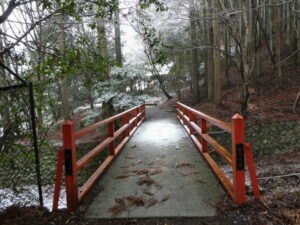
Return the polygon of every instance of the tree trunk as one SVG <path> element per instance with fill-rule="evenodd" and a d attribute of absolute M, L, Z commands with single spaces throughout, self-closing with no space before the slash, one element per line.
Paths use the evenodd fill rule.
<path fill-rule="evenodd" d="M 278 64 L 281 60 L 281 24 L 280 26 L 281 22 L 280 23 L 281 18 L 280 7 L 278 6 L 273 10 L 275 10 L 274 15 L 274 21 L 275 39 L 275 47 L 274 45 L 275 51 L 274 50 L 275 54 L 276 63 Z M 282 74 L 281 68 L 281 64 L 279 64 L 276 68 L 276 87 L 279 88 L 280 88 L 281 84 Z M 274 3 L 277 3 L 277 1 L 274 1 Z"/>
<path fill-rule="evenodd" d="M 69 92 L 70 80 L 67 75 L 63 74 L 62 73 L 62 77 L 60 81 L 61 95 L 61 97 L 60 95 L 62 105 L 61 106 L 62 115 L 65 121 L 71 119 L 70 115 L 69 96 Z M 59 26 L 60 30 L 58 38 L 59 44 L 59 50 L 62 58 L 63 58 L 65 53 L 66 47 L 66 36 L 64 24 L 66 17 L 62 14 L 57 17 L 57 22 Z"/>
<path fill-rule="evenodd" d="M 121 39 L 120 24 L 119 7 L 119 1 L 117 0 L 115 0 L 117 6 L 115 11 L 114 12 L 114 20 L 115 38 L 115 49 L 116 61 L 118 65 L 118 66 L 122 66 L 122 58 L 121 43 Z"/>
<path fill-rule="evenodd" d="M 215 19 L 213 22 L 213 38 L 214 48 L 215 48 L 213 52 L 214 66 L 214 102 L 217 106 L 218 105 L 221 103 L 221 92 L 222 84 L 221 65 L 221 58 L 219 48 L 220 50 L 220 27 L 218 19 Z M 219 11 L 218 1 L 213 1 L 213 7 L 215 11 L 215 16 L 217 16 Z"/>
<path fill-rule="evenodd" d="M 100 58 L 100 60 L 106 59 L 108 58 L 107 45 L 106 31 L 104 19 L 97 18 L 97 22 L 98 42 L 98 46 Z M 113 103 L 113 99 L 109 99 L 108 101 L 104 102 L 102 102 L 102 118 L 106 118 L 112 116 L 114 112 Z M 110 79 L 108 73 L 109 67 L 108 69 L 108 65 L 105 69 L 103 70 L 108 72 L 103 74 L 104 80 L 109 81 Z"/>
<path fill-rule="evenodd" d="M 243 13 L 242 23 L 245 24 L 244 30 L 244 34 L 241 36 L 242 40 L 242 49 L 240 50 L 241 54 L 240 77 L 240 83 L 239 88 L 240 100 L 241 112 L 245 117 L 247 114 L 247 112 L 250 94 L 249 89 L 251 82 L 252 75 L 255 61 L 255 52 L 253 51 L 255 48 L 255 42 L 254 44 L 252 40 L 253 38 L 253 24 L 252 13 Z M 243 4 L 243 9 L 246 10 L 252 7 L 251 0 L 246 0 Z"/>
<path fill-rule="evenodd" d="M 212 103 L 214 96 L 214 74 L 213 49 L 209 48 L 208 51 L 208 65 L 207 84 L 208 94 L 208 98 Z M 213 30 L 212 21 L 208 21 L 208 31 L 207 33 L 209 42 L 208 44 L 209 46 L 213 46 L 214 44 Z M 212 1 L 210 0 L 208 0 L 208 10 L 209 12 L 207 16 L 212 16 L 213 14 L 212 5 Z"/>
<path fill-rule="evenodd" d="M 224 57 L 225 65 L 225 80 L 226 84 L 224 85 L 229 86 L 230 86 L 229 74 L 230 64 L 230 51 L 231 53 L 230 46 L 230 38 L 227 30 L 225 28 L 224 30 L 224 43 L 225 59 Z"/>
<path fill-rule="evenodd" d="M 191 76 L 192 98 L 192 102 L 194 105 L 198 103 L 200 101 L 199 96 L 199 74 L 198 67 L 199 69 L 198 54 L 197 47 L 196 28 L 196 21 L 195 23 L 196 15 L 196 11 L 195 6 L 193 0 L 190 0 L 190 7 L 189 11 L 190 15 L 189 14 L 190 20 L 190 36 L 192 49 L 191 52 Z"/>
<path fill-rule="evenodd" d="M 299 19 L 300 15 L 300 0 L 296 0 L 295 3 L 295 15 L 294 13 L 295 21 L 295 28 L 297 29 L 291 29 L 294 30 L 295 34 L 294 36 L 296 37 L 295 40 L 296 41 L 295 46 L 295 50 L 296 50 L 300 49 L 300 23 Z M 300 52 L 298 52 L 296 59 L 297 66 L 298 65 L 300 65 Z"/>

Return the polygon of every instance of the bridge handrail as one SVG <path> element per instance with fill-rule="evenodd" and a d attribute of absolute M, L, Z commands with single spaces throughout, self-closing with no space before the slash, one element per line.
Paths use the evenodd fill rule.
<path fill-rule="evenodd" d="M 190 107 L 179 102 L 176 103 L 180 106 L 181 106 L 187 110 L 193 113 L 197 116 L 208 121 L 212 124 L 219 127 L 220 128 L 230 133 L 232 132 L 232 129 L 231 124 L 224 122 L 208 115 L 194 109 Z"/>
<path fill-rule="evenodd" d="M 141 123 L 145 120 L 146 112 L 145 103 L 135 107 L 86 127 L 76 132 L 74 128 L 74 124 L 70 121 L 63 122 L 63 149 L 58 149 L 58 161 L 57 165 L 56 178 L 53 201 L 53 210 L 58 209 L 58 202 L 60 193 L 62 172 L 64 165 L 65 169 L 65 179 L 66 187 L 67 207 L 68 211 L 73 212 L 77 209 L 79 202 L 86 196 L 88 192 L 125 145 Z M 101 126 L 105 126 L 108 125 L 108 136 L 94 148 L 81 158 L 82 159 L 77 160 L 76 151 L 76 145 L 75 140 L 93 131 Z M 77 172 L 84 167 L 98 154 L 105 149 L 107 145 L 109 149 L 109 155 L 87 181 L 79 188 L 77 184 Z M 122 125 L 118 130 L 114 131 L 114 121 L 121 118 L 122 118 Z M 115 147 L 115 139 L 122 135 L 119 145 Z"/>
<path fill-rule="evenodd" d="M 133 108 L 132 108 L 118 114 L 101 121 L 98 122 L 94 124 L 90 125 L 75 132 L 75 139 L 79 139 L 81 137 L 89 133 L 102 126 L 109 124 L 109 123 L 118 119 L 131 112 L 132 112 L 140 107 L 141 106 L 137 106 Z"/>
<path fill-rule="evenodd" d="M 251 144 L 244 142 L 244 119 L 240 114 L 235 114 L 231 119 L 231 124 L 222 121 L 205 114 L 177 101 L 176 106 L 177 116 L 197 147 L 220 181 L 223 186 L 234 201 L 239 204 L 245 202 L 246 198 L 245 171 L 244 167 L 245 163 L 244 155 L 246 155 L 249 172 L 253 188 L 255 198 L 260 198 L 260 194 L 251 149 Z M 222 129 L 230 133 L 232 141 L 232 152 L 228 151 L 213 138 L 208 133 L 207 122 Z M 229 179 L 211 156 L 208 150 L 208 144 L 210 144 L 217 152 L 220 155 L 233 167 L 233 183 Z M 200 126 L 198 123 L 197 117 L 201 119 Z"/>

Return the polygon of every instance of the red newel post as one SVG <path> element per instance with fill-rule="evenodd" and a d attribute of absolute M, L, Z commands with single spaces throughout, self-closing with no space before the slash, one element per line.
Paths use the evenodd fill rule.
<path fill-rule="evenodd" d="M 189 112 L 189 116 L 190 122 L 195 122 L 195 115 L 193 113 Z M 194 129 L 192 125 L 191 126 L 191 123 L 189 127 L 190 135 L 193 135 L 194 133 Z"/>
<path fill-rule="evenodd" d="M 185 116 L 187 112 L 185 108 L 182 109 L 183 114 L 183 121 L 184 125 L 187 125 L 187 122 L 185 117 L 184 116 Z"/>
<path fill-rule="evenodd" d="M 241 115 L 237 114 L 235 114 L 232 118 L 232 147 L 233 167 L 233 171 L 234 179 L 233 183 L 234 187 L 234 199 L 237 204 L 239 204 L 244 203 L 246 199 L 245 194 L 246 194 L 245 181 L 245 173 L 244 152 L 244 119 Z"/>
<path fill-rule="evenodd" d="M 136 127 L 138 122 L 136 116 L 137 118 L 137 108 L 133 110 L 133 117 L 136 118 L 134 122 L 134 127 Z"/>
<path fill-rule="evenodd" d="M 114 121 L 113 121 L 109 123 L 108 126 L 108 136 L 110 137 L 114 137 Z M 109 145 L 109 149 L 110 155 L 114 155 L 115 153 L 115 141 L 112 141 Z"/>
<path fill-rule="evenodd" d="M 76 148 L 74 134 L 74 124 L 70 121 L 66 121 L 63 125 L 63 146 L 64 150 L 65 166 L 65 175 L 66 189 L 67 203 L 67 207 L 68 211 L 72 212 L 76 211 L 78 204 L 78 196 L 77 175 L 76 154 Z"/>
<path fill-rule="evenodd" d="M 139 108 L 140 118 L 139 116 L 139 120 L 140 122 L 143 118 L 143 106 L 142 104 Z"/>
<path fill-rule="evenodd" d="M 201 141 L 200 139 L 202 146 L 202 151 L 203 153 L 207 153 L 208 151 L 208 145 L 206 140 L 202 137 L 201 136 Z M 207 122 L 206 120 L 201 118 L 201 130 L 202 134 L 206 134 L 207 132 Z"/>
<path fill-rule="evenodd" d="M 144 101 L 143 108 L 143 118 L 146 117 L 146 103 Z"/>

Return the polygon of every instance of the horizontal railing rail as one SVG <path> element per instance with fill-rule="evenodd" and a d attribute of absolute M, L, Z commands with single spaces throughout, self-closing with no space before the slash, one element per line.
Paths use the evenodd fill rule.
<path fill-rule="evenodd" d="M 244 155 L 246 155 L 250 178 L 252 183 L 255 198 L 259 198 L 260 194 L 251 149 L 251 145 L 244 142 L 244 119 L 241 115 L 237 114 L 234 115 L 231 120 L 231 124 L 222 121 L 205 114 L 196 110 L 177 101 L 176 106 L 177 116 L 180 121 L 203 156 L 227 192 L 236 203 L 240 204 L 245 202 L 246 198 L 245 171 L 245 162 Z M 226 149 L 208 134 L 208 124 L 215 126 L 231 134 L 232 146 L 231 152 Z M 208 150 L 208 144 L 210 144 L 219 155 L 224 158 L 229 165 L 232 166 L 233 172 L 233 179 L 232 183 L 216 162 L 211 156 Z"/>
<path fill-rule="evenodd" d="M 92 187 L 118 154 L 128 141 L 142 122 L 144 121 L 146 114 L 145 104 L 133 108 L 111 117 L 86 127 L 75 132 L 74 125 L 71 121 L 66 121 L 63 125 L 63 149 L 58 150 L 58 159 L 53 201 L 53 210 L 58 209 L 58 204 L 61 186 L 61 182 L 63 167 L 64 165 L 65 173 L 67 207 L 68 211 L 73 212 L 77 209 L 79 202 L 82 201 Z M 96 130 L 96 129 L 107 125 L 107 137 L 95 147 L 82 157 L 77 160 L 75 140 L 80 138 Z M 81 187 L 78 187 L 77 180 L 77 175 L 79 170 L 84 168 L 96 156 L 106 148 L 107 146 L 109 150 L 109 155 L 99 167 L 88 179 Z M 122 119 L 122 125 L 116 132 L 114 122 L 119 119 Z M 117 147 L 115 145 L 115 141 L 118 137 L 120 140 Z"/>

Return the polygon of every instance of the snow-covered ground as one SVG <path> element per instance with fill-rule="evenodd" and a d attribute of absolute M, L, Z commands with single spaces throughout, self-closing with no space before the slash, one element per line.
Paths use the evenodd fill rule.
<path fill-rule="evenodd" d="M 16 194 L 10 189 L 6 188 L 4 189 L 0 189 L 0 210 L 2 210 L 10 206 L 15 205 L 25 206 L 28 205 L 32 206 L 33 205 L 39 205 L 39 198 L 37 186 L 26 186 L 22 189 L 27 190 L 23 192 Z M 43 189 L 43 193 L 44 207 L 49 208 L 47 209 L 52 210 L 53 196 L 53 192 L 54 188 L 51 186 L 44 186 Z M 60 194 L 59 208 L 65 208 L 66 206 L 66 199 L 65 190 L 63 187 Z"/>
<path fill-rule="evenodd" d="M 87 106 L 81 106 L 77 108 L 72 112 L 76 113 L 80 113 L 85 111 L 89 109 L 91 109 L 90 105 L 85 105 Z M 102 107 L 102 103 L 98 103 L 93 105 L 95 106 L 93 107 L 97 108 L 101 108 Z"/>

